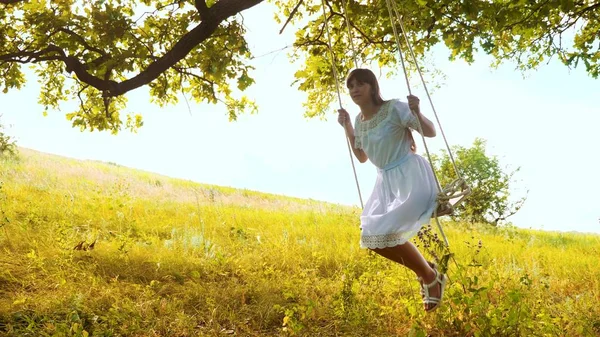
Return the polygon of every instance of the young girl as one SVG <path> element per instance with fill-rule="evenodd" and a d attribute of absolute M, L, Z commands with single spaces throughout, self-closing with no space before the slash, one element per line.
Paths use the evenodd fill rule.
<path fill-rule="evenodd" d="M 416 154 L 416 149 L 411 129 L 418 130 L 418 119 L 425 137 L 435 137 L 436 131 L 432 122 L 420 113 L 419 100 L 416 96 L 408 96 L 408 104 L 394 99 L 385 102 L 381 97 L 378 83 L 374 73 L 367 69 L 355 69 L 349 74 L 346 83 L 352 99 L 359 107 L 361 112 L 357 116 L 353 128 L 348 112 L 343 109 L 339 110 L 338 122 L 343 126 L 352 146 L 354 154 L 361 163 L 369 160 L 379 169 L 373 192 L 365 204 L 361 217 L 361 247 L 370 249 L 380 255 L 403 265 L 415 272 L 421 285 L 421 291 L 425 310 L 430 311 L 438 307 L 441 301 L 447 277 L 439 273 L 436 266 L 427 262 L 419 251 L 409 240 L 416 235 L 423 225 L 428 223 L 436 206 L 437 187 L 431 166 L 424 158 Z"/>

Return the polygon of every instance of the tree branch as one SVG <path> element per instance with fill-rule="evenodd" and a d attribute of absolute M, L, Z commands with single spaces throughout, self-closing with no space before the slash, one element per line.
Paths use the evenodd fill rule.
<path fill-rule="evenodd" d="M 3 55 L 0 55 L 0 61 L 6 62 L 27 63 L 35 63 L 43 61 L 63 60 L 64 52 L 62 54 L 50 56 L 51 53 L 58 52 L 51 46 L 42 50 L 35 52 L 25 50 L 7 54 Z M 59 49 L 58 51 L 62 52 L 63 51 Z"/>
<path fill-rule="evenodd" d="M 505 28 L 509 30 L 516 26 L 525 22 L 535 14 L 544 6 L 550 1 L 548 0 L 545 1 L 545 2 L 538 4 L 540 5 L 536 8 L 530 11 L 528 15 L 524 18 L 516 22 L 510 24 L 505 26 Z"/>
<path fill-rule="evenodd" d="M 0 0 L 0 3 L 8 5 L 13 4 L 17 4 L 15 3 L 26 1 L 24 0 Z"/>
<path fill-rule="evenodd" d="M 105 81 L 99 90 L 107 90 L 108 96 L 117 96 L 149 83 L 186 56 L 193 49 L 202 42 L 211 37 L 212 34 L 221 23 L 228 18 L 244 10 L 252 7 L 260 3 L 265 0 L 221 0 L 208 10 L 209 16 L 203 20 L 200 24 L 182 37 L 174 46 L 171 50 L 150 65 L 136 76 L 132 78 L 119 83 L 111 81 Z"/>
<path fill-rule="evenodd" d="M 77 96 L 80 102 L 80 106 L 82 110 L 86 115 L 90 116 L 92 115 L 90 111 L 86 107 L 84 101 L 84 100 L 81 95 L 88 87 L 88 85 L 83 85 L 79 91 L 78 90 Z"/>
<path fill-rule="evenodd" d="M 106 56 L 106 53 L 102 50 L 93 46 L 89 45 L 83 37 L 69 29 L 64 27 L 62 27 L 57 30 L 57 32 L 63 32 L 71 36 L 76 40 L 86 49 L 90 51 L 96 52 L 102 56 Z"/>
<path fill-rule="evenodd" d="M 203 20 L 207 20 L 209 15 L 210 15 L 209 10 L 206 4 L 205 0 L 195 0 L 195 6 L 198 11 L 200 15 L 200 19 Z"/>
<path fill-rule="evenodd" d="M 290 14 L 280 31 L 279 34 L 283 34 L 282 33 L 297 11 L 300 6 L 303 2 L 303 0 L 299 0 L 299 1 Z"/>
<path fill-rule="evenodd" d="M 142 18 L 147 15 L 152 16 L 156 14 L 158 12 L 167 7 L 176 5 L 178 3 L 176 2 L 172 2 L 174 3 L 165 4 L 157 7 L 154 11 L 150 12 L 148 12 L 148 11 L 141 14 L 140 17 L 133 22 L 137 24 Z"/>
<path fill-rule="evenodd" d="M 211 85 L 211 93 L 213 97 L 214 100 L 218 100 L 218 97 L 216 96 L 215 83 L 215 82 L 208 79 L 202 76 L 195 74 L 191 72 L 187 71 L 188 70 L 180 67 L 174 66 L 172 67 L 178 72 L 183 75 L 194 77 Z"/>
<path fill-rule="evenodd" d="M 187 56 L 198 45 L 210 38 L 219 25 L 228 18 L 237 14 L 260 3 L 265 0 L 221 0 L 211 7 L 207 9 L 203 21 L 197 26 L 187 33 L 167 52 L 163 56 L 158 58 L 145 69 L 135 76 L 122 82 L 99 78 L 87 72 L 86 66 L 73 56 L 68 56 L 65 51 L 55 45 L 51 45 L 43 50 L 38 52 L 24 51 L 0 56 L 0 61 L 8 61 L 24 63 L 31 62 L 39 62 L 44 56 L 44 60 L 59 60 L 65 63 L 67 72 L 73 72 L 79 80 L 103 92 L 105 97 L 115 97 L 152 82 L 165 71 Z M 201 4 L 202 0 L 197 3 L 204 10 Z M 13 0 L 0 0 L 4 2 Z"/>
<path fill-rule="evenodd" d="M 317 36 L 313 39 L 304 41 L 300 43 L 294 43 L 293 46 L 297 47 L 301 46 L 320 45 L 328 46 L 328 44 L 324 42 L 320 41 L 320 39 L 323 35 L 325 31 L 326 27 L 326 22 L 332 18 L 333 14 L 330 14 L 328 18 L 324 22 L 324 23 L 320 28 L 320 30 Z"/>
<path fill-rule="evenodd" d="M 372 44 L 376 44 L 377 43 L 373 40 L 357 26 L 353 22 L 348 19 L 348 21 L 351 27 L 358 31 L 362 37 Z M 329 19 L 334 15 L 338 16 L 344 19 L 346 19 L 346 15 L 345 17 L 342 13 L 337 12 L 332 9 L 331 10 L 331 15 Z"/>

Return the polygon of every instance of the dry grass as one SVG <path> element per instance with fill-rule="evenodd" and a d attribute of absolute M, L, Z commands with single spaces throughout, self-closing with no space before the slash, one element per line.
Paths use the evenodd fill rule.
<path fill-rule="evenodd" d="M 277 336 L 290 335 L 319 336 L 440 336 L 591 336 L 600 334 L 600 268 L 600 236 L 553 233 L 444 222 L 454 256 L 449 273 L 453 281 L 447 290 L 445 305 L 432 316 L 422 313 L 414 277 L 400 267 L 358 248 L 358 209 L 255 192 L 192 183 L 105 163 L 73 160 L 21 149 L 21 159 L 0 162 L 0 223 L 0 334 L 11 336 Z M 437 248 L 438 241 L 426 235 L 417 244 Z M 94 241 L 93 249 L 75 250 L 88 247 Z"/>

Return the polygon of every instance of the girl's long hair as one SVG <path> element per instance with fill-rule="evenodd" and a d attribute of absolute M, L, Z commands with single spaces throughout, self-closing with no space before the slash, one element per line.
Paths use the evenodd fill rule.
<path fill-rule="evenodd" d="M 348 75 L 346 81 L 346 86 L 349 87 L 350 82 L 353 80 L 361 84 L 368 84 L 372 87 L 371 97 L 372 101 L 377 105 L 381 105 L 385 102 L 382 97 L 380 91 L 380 87 L 378 83 L 377 79 L 375 75 L 371 70 L 363 68 L 356 68 L 351 71 Z M 414 138 L 412 134 L 412 129 L 408 128 L 407 132 L 409 136 L 411 145 L 411 151 L 416 154 L 416 144 Z"/>

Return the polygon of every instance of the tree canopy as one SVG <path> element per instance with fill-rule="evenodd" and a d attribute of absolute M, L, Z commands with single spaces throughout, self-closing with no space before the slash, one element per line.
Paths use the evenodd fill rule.
<path fill-rule="evenodd" d="M 231 120 L 239 113 L 257 108 L 253 101 L 241 93 L 254 83 L 250 61 L 252 55 L 245 39 L 245 27 L 240 13 L 264 0 L 107 0 L 97 1 L 53 0 L 0 0 L 0 87 L 4 93 L 22 88 L 27 79 L 23 72 L 23 66 L 32 65 L 41 84 L 40 101 L 48 110 L 57 108 L 61 101 L 76 100 L 80 108 L 67 114 L 73 125 L 82 129 L 120 131 L 123 126 L 134 129 L 142 125 L 141 114 L 126 114 L 125 93 L 147 85 L 154 103 L 161 105 L 176 103 L 181 93 L 191 96 L 196 101 L 227 105 Z M 472 62 L 477 50 L 492 55 L 496 61 L 515 60 L 521 69 L 533 69 L 552 56 L 571 67 L 583 62 L 589 75 L 597 79 L 600 70 L 600 3 L 586 0 L 528 0 L 510 1 L 396 0 L 417 57 L 423 57 L 432 46 L 443 42 L 450 51 L 450 57 Z M 385 0 L 325 0 L 337 73 L 342 77 L 354 66 L 352 56 L 355 50 L 360 63 L 392 69 L 397 63 L 397 50 Z M 335 97 L 334 80 L 324 27 L 322 0 L 269 0 L 277 6 L 276 20 L 283 24 L 293 23 L 296 30 L 293 57 L 305 60 L 294 76 L 296 85 L 308 94 L 307 116 L 321 116 Z M 351 41 L 346 24 L 346 15 L 350 26 Z"/>

